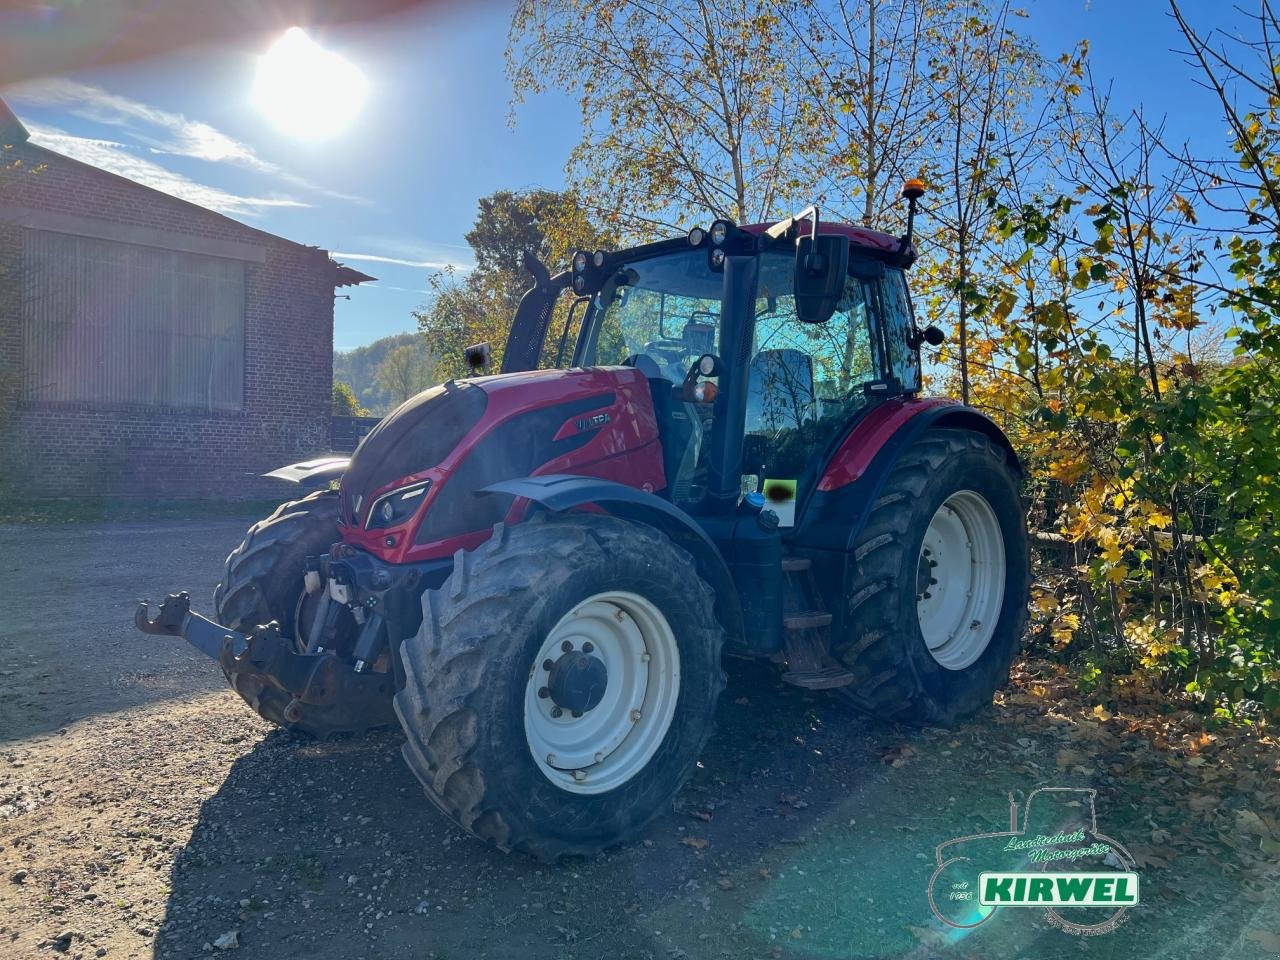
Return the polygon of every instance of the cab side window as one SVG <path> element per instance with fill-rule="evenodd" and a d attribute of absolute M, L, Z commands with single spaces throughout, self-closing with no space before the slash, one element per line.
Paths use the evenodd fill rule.
<path fill-rule="evenodd" d="M 763 466 L 765 477 L 798 478 L 855 410 L 866 402 L 862 385 L 877 378 L 877 365 L 870 334 L 870 298 L 873 292 L 865 281 L 850 276 L 846 282 L 845 293 L 831 319 L 823 324 L 805 324 L 796 317 L 792 288 L 793 258 L 779 256 L 774 264 L 764 257 L 755 321 L 755 334 L 749 371 L 745 431 L 750 440 L 745 446 L 752 463 L 744 463 L 743 473 L 754 474 Z"/>
<path fill-rule="evenodd" d="M 919 390 L 921 386 L 921 374 L 919 356 L 911 341 L 915 328 L 911 303 L 904 273 L 901 269 L 891 268 L 886 270 L 881 286 L 883 321 L 889 364 L 889 372 L 903 389 L 909 391 Z"/>

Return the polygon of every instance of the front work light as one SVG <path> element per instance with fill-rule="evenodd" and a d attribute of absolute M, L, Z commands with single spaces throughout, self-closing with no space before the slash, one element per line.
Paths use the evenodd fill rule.
<path fill-rule="evenodd" d="M 702 244 L 706 236 L 706 231 L 700 227 L 693 227 L 688 234 L 688 242 L 693 247 L 697 247 Z"/>
<path fill-rule="evenodd" d="M 715 220 L 710 227 L 709 235 L 712 245 L 716 247 L 723 246 L 728 237 L 731 226 L 730 222 L 726 220 Z"/>
<path fill-rule="evenodd" d="M 588 256 L 585 251 L 579 251 L 575 253 L 572 261 L 573 269 L 576 273 L 582 273 L 586 268 L 588 261 Z"/>

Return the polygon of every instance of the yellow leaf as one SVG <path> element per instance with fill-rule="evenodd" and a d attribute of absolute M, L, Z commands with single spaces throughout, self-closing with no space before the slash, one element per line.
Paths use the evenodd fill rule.
<path fill-rule="evenodd" d="M 1113 715 L 1101 705 L 1096 705 L 1092 711 L 1094 716 L 1098 719 L 1105 722 L 1111 719 Z"/>

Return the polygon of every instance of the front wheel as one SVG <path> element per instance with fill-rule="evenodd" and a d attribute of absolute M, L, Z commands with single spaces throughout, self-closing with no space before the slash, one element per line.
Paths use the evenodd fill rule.
<path fill-rule="evenodd" d="M 424 595 L 422 628 L 400 646 L 406 684 L 394 700 L 407 740 L 403 755 L 433 801 L 459 825 L 502 849 L 518 849 L 543 859 L 590 854 L 625 841 L 663 811 L 690 774 L 713 728 L 714 707 L 724 682 L 719 656 L 724 635 L 713 614 L 714 596 L 688 554 L 656 530 L 599 514 L 574 514 L 497 527 L 491 541 L 459 557 L 448 582 Z"/>
<path fill-rule="evenodd" d="M 1028 540 L 1016 475 L 1003 449 L 978 432 L 951 429 L 930 429 L 904 452 L 890 474 L 855 545 L 847 596 L 846 626 L 835 650 L 858 678 L 849 690 L 858 704 L 887 719 L 948 725 L 958 722 L 991 702 L 993 692 L 1006 682 L 1026 621 L 1029 583 Z"/>

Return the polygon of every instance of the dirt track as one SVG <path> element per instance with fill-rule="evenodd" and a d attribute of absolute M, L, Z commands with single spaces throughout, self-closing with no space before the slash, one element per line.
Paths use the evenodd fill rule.
<path fill-rule="evenodd" d="M 204 609 L 226 552 L 239 540 L 245 521 L 0 527 L 0 957 L 203 957 L 233 930 L 244 958 L 629 958 L 1057 956 L 1251 958 L 1280 952 L 1275 860 L 1256 856 L 1257 836 L 1228 830 L 1212 842 L 1178 843 L 1192 827 L 1183 803 L 1210 790 L 1228 814 L 1257 810 L 1264 824 L 1274 817 L 1275 769 L 1238 770 L 1223 756 L 1183 770 L 1111 723 L 1076 722 L 1007 704 L 959 731 L 909 731 L 873 727 L 826 697 L 781 687 L 767 669 L 732 665 L 714 739 L 694 780 L 640 842 L 593 860 L 549 867 L 494 852 L 451 828 L 424 798 L 400 760 L 395 732 L 322 744 L 299 741 L 262 723 L 225 690 L 216 667 L 183 644 L 145 638 L 131 627 L 134 598 L 187 587 Z M 1048 784 L 1098 787 L 1100 816 L 1115 837 L 1147 852 L 1142 907 L 1115 933 L 1083 940 L 1050 927 L 1037 911 L 1010 911 L 964 938 L 932 919 L 925 897 L 937 842 L 1007 823 L 1006 793 Z"/>

